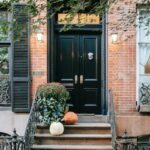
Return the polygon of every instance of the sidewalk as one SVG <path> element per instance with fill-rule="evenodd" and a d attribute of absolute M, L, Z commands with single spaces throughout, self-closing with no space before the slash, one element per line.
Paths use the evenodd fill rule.
<path fill-rule="evenodd" d="M 11 109 L 11 108 L 0 107 L 0 132 L 2 132 L 7 133 L 12 135 L 14 127 L 15 129 L 16 127 L 17 134 L 21 136 L 23 136 L 25 132 L 25 130 L 27 123 L 29 114 L 27 113 L 13 113 Z"/>

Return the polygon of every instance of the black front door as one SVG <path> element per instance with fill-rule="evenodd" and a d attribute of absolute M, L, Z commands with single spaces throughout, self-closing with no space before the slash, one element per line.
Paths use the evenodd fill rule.
<path fill-rule="evenodd" d="M 101 86 L 100 87 L 101 72 L 100 74 L 101 67 L 100 62 L 101 64 L 101 35 L 100 33 L 96 34 L 69 34 L 59 33 L 58 35 L 57 33 L 56 44 L 56 73 L 55 80 L 64 84 L 69 91 L 71 95 L 71 98 L 69 102 L 70 110 L 74 111 L 78 113 L 91 113 L 100 114 L 101 112 L 101 94 L 100 90 Z"/>

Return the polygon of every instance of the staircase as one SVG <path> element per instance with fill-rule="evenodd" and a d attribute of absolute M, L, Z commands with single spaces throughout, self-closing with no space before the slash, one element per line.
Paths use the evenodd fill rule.
<path fill-rule="evenodd" d="M 49 127 L 45 127 L 38 125 L 36 134 L 35 135 L 35 143 L 32 147 L 32 150 L 58 150 L 113 150 L 111 143 L 111 128 L 110 124 L 107 123 L 107 117 L 105 116 L 85 115 L 79 115 L 79 121 L 77 124 L 73 125 L 65 125 L 65 131 L 63 135 L 59 136 L 53 136 L 49 134 Z"/>

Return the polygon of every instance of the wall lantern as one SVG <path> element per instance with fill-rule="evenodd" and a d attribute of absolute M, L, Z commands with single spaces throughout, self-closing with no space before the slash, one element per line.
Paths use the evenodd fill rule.
<path fill-rule="evenodd" d="M 113 44 L 117 43 L 118 39 L 118 33 L 112 33 L 111 35 L 112 39 L 112 43 L 115 43 Z"/>
<path fill-rule="evenodd" d="M 43 34 L 41 30 L 37 31 L 37 40 L 40 42 L 44 41 L 43 40 Z"/>

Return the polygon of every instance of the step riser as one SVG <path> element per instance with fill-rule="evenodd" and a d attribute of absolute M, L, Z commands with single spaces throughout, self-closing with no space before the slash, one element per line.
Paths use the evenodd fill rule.
<path fill-rule="evenodd" d="M 53 149 L 49 148 L 51 149 L 47 148 L 45 149 L 39 149 L 42 150 L 90 150 L 88 149 L 65 149 L 67 148 L 63 149 Z M 99 150 L 101 149 L 90 149 L 91 150 Z M 38 150 L 36 148 L 34 149 L 33 147 L 32 150 Z M 112 150 L 114 149 L 106 149 L 105 150 Z M 102 149 L 100 150 L 104 150 L 104 149 Z"/>
<path fill-rule="evenodd" d="M 65 129 L 64 133 L 67 134 L 111 134 L 111 129 L 107 128 L 86 128 L 88 127 L 82 128 L 76 128 L 78 127 L 74 128 L 65 127 Z M 42 133 L 40 134 L 45 133 L 49 133 L 49 129 L 48 128 L 46 129 L 37 129 L 37 133 Z"/>
<path fill-rule="evenodd" d="M 69 134 L 111 134 L 111 130 L 109 129 L 90 129 L 86 128 L 88 129 L 80 129 L 82 128 L 71 129 L 71 128 L 64 131 L 66 132 L 64 133 Z"/>
<path fill-rule="evenodd" d="M 108 121 L 108 120 L 107 116 L 103 116 L 89 115 L 84 115 L 86 116 L 82 115 L 78 115 L 78 122 L 81 123 L 92 123 L 90 122 L 95 123 L 101 123 L 99 122 L 107 123 Z"/>
<path fill-rule="evenodd" d="M 34 145 L 33 144 L 32 149 L 45 150 L 43 149 L 48 150 L 113 150 L 112 146 L 106 145 L 98 146 L 97 144 L 96 146 L 92 145 Z"/>
<path fill-rule="evenodd" d="M 96 148 L 88 149 L 82 149 L 70 148 L 72 149 L 68 148 L 70 149 L 66 148 L 62 148 L 60 149 L 54 148 L 56 149 L 52 148 L 45 148 L 41 149 L 41 148 L 38 150 L 114 150 L 112 148 L 104 149 L 94 149 Z M 32 148 L 32 150 L 37 150 L 37 148 Z"/>
<path fill-rule="evenodd" d="M 77 149 L 73 148 L 69 149 L 65 148 L 59 149 L 54 148 L 50 148 L 42 149 L 40 147 L 40 150 L 101 150 L 99 149 Z M 112 149 L 100 149 L 103 150 L 114 150 Z M 38 148 L 32 148 L 33 150 Z"/>
<path fill-rule="evenodd" d="M 111 145 L 111 139 L 90 139 L 92 138 L 84 139 L 85 138 L 77 139 L 70 139 L 72 138 L 68 139 L 63 139 L 65 138 L 61 139 L 53 139 L 43 138 L 39 138 L 35 140 L 36 144 L 60 144 L 71 145 L 78 144 L 76 145 L 83 144 L 89 145 L 94 144 L 98 144 L 96 145 L 100 144 L 105 145 L 107 144 L 108 146 L 108 144 Z"/>

